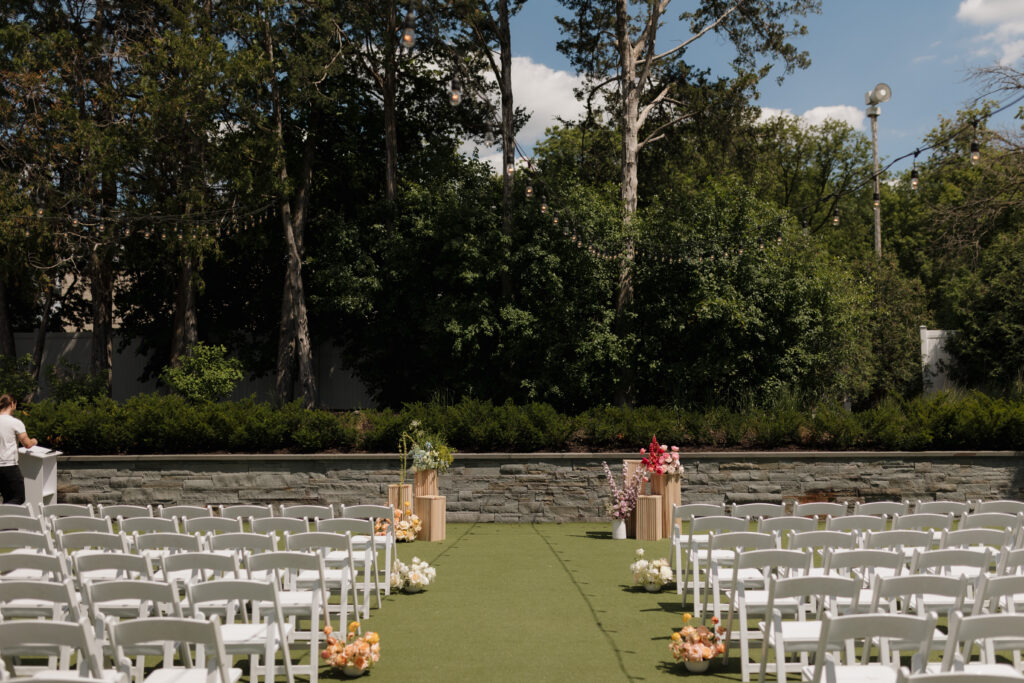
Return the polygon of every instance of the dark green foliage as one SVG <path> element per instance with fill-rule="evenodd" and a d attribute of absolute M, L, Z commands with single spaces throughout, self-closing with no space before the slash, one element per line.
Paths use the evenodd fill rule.
<path fill-rule="evenodd" d="M 688 450 L 798 449 L 843 450 L 1024 450 L 1024 401 L 969 393 L 942 393 L 912 400 L 889 398 L 864 411 L 850 412 L 837 403 L 824 403 L 811 410 L 800 409 L 793 398 L 783 398 L 769 409 L 691 411 L 674 408 L 594 408 L 574 417 L 559 413 L 547 404 L 495 405 L 486 401 L 464 400 L 455 405 L 411 404 L 398 411 L 375 410 L 337 414 L 303 409 L 298 401 L 279 407 L 249 399 L 235 402 L 193 404 L 178 396 L 141 396 L 119 403 L 107 398 L 58 402 L 50 399 L 31 405 L 24 415 L 30 432 L 42 442 L 71 454 L 233 452 L 303 452 L 356 451 L 397 453 L 399 435 L 416 419 L 425 430 L 441 434 L 459 452 L 549 452 L 582 451 L 638 453 L 655 434 L 662 444 Z"/>
<path fill-rule="evenodd" d="M 226 348 L 220 345 L 208 346 L 200 342 L 188 350 L 187 354 L 180 359 L 180 365 L 165 368 L 160 375 L 161 380 L 177 393 L 195 403 L 219 400 L 229 395 L 243 378 L 242 365 L 238 359 L 226 357 Z"/>
<path fill-rule="evenodd" d="M 53 398 L 58 401 L 95 398 L 107 395 L 107 377 L 102 374 L 94 374 L 83 371 L 78 365 L 62 357 L 55 366 L 47 366 L 46 375 Z"/>
<path fill-rule="evenodd" d="M 32 376 L 32 357 L 27 354 L 21 357 L 0 355 L 0 393 L 9 393 L 17 402 L 22 402 L 36 390 L 36 383 Z"/>

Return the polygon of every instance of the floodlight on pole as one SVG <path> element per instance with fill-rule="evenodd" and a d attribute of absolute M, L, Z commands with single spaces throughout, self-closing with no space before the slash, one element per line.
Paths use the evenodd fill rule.
<path fill-rule="evenodd" d="M 871 120 L 874 178 L 874 191 L 873 196 L 875 251 L 877 256 L 881 257 L 881 228 L 880 205 L 880 177 L 878 153 L 877 128 L 880 111 L 879 105 L 890 100 L 892 92 L 890 87 L 885 83 L 878 83 L 873 89 L 865 94 L 866 114 Z"/>

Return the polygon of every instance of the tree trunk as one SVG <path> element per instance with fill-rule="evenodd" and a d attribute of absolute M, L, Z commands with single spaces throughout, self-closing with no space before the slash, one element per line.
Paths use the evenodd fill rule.
<path fill-rule="evenodd" d="M 396 211 L 397 193 L 397 160 L 398 154 L 396 105 L 397 73 L 395 36 L 397 29 L 397 19 L 394 1 L 388 3 L 387 16 L 387 29 L 385 33 L 383 95 L 383 114 L 385 138 L 385 195 L 386 205 L 385 226 L 388 233 L 392 231 Z"/>
<path fill-rule="evenodd" d="M 639 98 L 641 85 L 636 80 L 636 54 L 629 35 L 628 7 L 625 0 L 619 0 L 616 24 L 620 61 L 620 93 L 623 105 L 621 127 L 621 193 L 623 226 L 626 241 L 620 266 L 614 325 L 615 333 L 622 339 L 628 332 L 628 312 L 633 300 L 633 288 L 634 246 L 630 226 L 637 208 L 638 190 L 637 162 L 639 147 Z M 631 356 L 621 365 L 614 401 L 620 406 L 631 405 L 635 395 L 633 366 Z"/>
<path fill-rule="evenodd" d="M 31 372 L 34 383 L 33 388 L 26 400 L 31 403 L 39 389 L 39 381 L 50 314 L 53 305 L 54 293 L 54 287 L 52 282 L 48 281 L 45 287 L 42 309 L 40 315 L 40 324 L 35 333 L 32 357 L 32 365 Z"/>
<path fill-rule="evenodd" d="M 508 172 L 508 165 L 514 162 L 515 157 L 514 138 L 514 104 L 511 77 L 512 71 L 511 43 L 509 21 L 508 0 L 498 0 L 498 37 L 500 56 L 500 73 L 498 77 L 499 88 L 501 95 L 501 131 L 504 162 L 503 167 L 503 182 L 502 229 L 506 240 L 510 240 L 513 230 L 513 203 L 512 199 L 514 175 Z M 501 285 L 503 298 L 508 299 L 512 298 L 512 283 L 507 268 L 501 271 Z"/>
<path fill-rule="evenodd" d="M 303 249 L 304 227 L 307 221 L 309 192 L 311 188 L 314 145 L 312 133 L 306 136 L 299 186 L 292 201 L 288 196 L 289 177 L 284 142 L 282 101 L 279 83 L 275 74 L 271 81 L 271 93 L 275 130 L 275 153 L 279 169 L 280 193 L 279 202 L 287 257 L 286 276 L 283 290 L 277 367 L 276 388 L 278 399 L 284 402 L 291 397 L 296 356 L 304 407 L 315 407 L 318 401 L 316 379 L 313 369 L 311 342 L 301 269 Z M 266 27 L 266 45 L 270 62 L 274 62 L 274 48 L 268 20 Z"/>
<path fill-rule="evenodd" d="M 11 356 L 15 356 L 16 354 L 13 331 L 11 324 L 9 308 L 7 298 L 7 294 L 5 277 L 0 274 L 0 355 Z"/>
<path fill-rule="evenodd" d="M 90 366 L 90 373 L 105 375 L 108 393 L 110 393 L 112 381 L 112 330 L 113 296 L 113 264 L 101 244 L 90 256 L 91 271 L 90 290 L 92 301 L 92 348 Z"/>
<path fill-rule="evenodd" d="M 181 359 L 196 342 L 198 338 L 196 312 L 196 291 L 194 279 L 194 258 L 190 253 L 183 256 L 178 278 L 173 325 L 170 361 L 170 366 L 179 366 Z"/>

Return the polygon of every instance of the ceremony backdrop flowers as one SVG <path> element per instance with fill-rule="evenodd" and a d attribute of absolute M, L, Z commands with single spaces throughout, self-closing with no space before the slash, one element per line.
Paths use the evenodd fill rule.
<path fill-rule="evenodd" d="M 658 443 L 656 436 L 652 436 L 651 443 L 647 449 L 641 448 L 640 453 L 645 456 L 641 461 L 648 472 L 656 474 L 682 474 L 682 468 L 679 458 L 679 450 L 678 446 L 672 446 L 670 450 Z"/>
<path fill-rule="evenodd" d="M 398 542 L 411 542 L 415 540 L 419 532 L 422 528 L 422 523 L 419 517 L 411 511 L 411 504 L 407 501 L 403 509 L 395 509 L 395 537 Z M 389 520 L 383 519 L 377 519 L 375 523 L 375 535 L 386 535 L 390 524 Z"/>
<path fill-rule="evenodd" d="M 409 459 L 412 459 L 411 466 L 414 471 L 431 470 L 436 470 L 440 473 L 446 472 L 452 464 L 454 451 L 448 446 L 443 437 L 439 434 L 426 431 L 418 420 L 414 420 L 409 423 L 409 428 L 403 432 L 400 438 L 399 447 L 401 458 L 401 484 L 405 482 L 406 473 L 410 465 Z"/>
<path fill-rule="evenodd" d="M 687 613 L 683 615 L 684 627 L 679 631 L 672 634 L 669 646 L 675 660 L 695 662 L 713 659 L 725 652 L 725 647 L 722 637 L 725 631 L 725 627 L 719 624 L 719 617 L 711 617 L 712 627 L 710 628 L 702 624 L 697 626 L 690 625 L 692 614 Z"/>
<path fill-rule="evenodd" d="M 607 506 L 607 512 L 616 519 L 625 519 L 636 506 L 639 493 L 643 484 L 646 480 L 646 473 L 644 469 L 638 467 L 631 477 L 628 474 L 628 463 L 623 462 L 622 471 L 623 485 L 619 487 L 606 462 L 602 462 L 611 489 L 612 499 Z"/>

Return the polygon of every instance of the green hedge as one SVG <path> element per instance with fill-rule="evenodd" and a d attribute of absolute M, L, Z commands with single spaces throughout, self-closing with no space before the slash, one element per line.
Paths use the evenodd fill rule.
<path fill-rule="evenodd" d="M 1024 400 L 989 397 L 980 393 L 946 393 L 910 400 L 889 399 L 856 414 L 829 404 L 808 412 L 789 407 L 767 410 L 693 412 L 669 408 L 595 408 L 577 416 L 562 415 L 546 404 L 515 405 L 466 400 L 451 406 L 413 403 L 400 410 L 370 410 L 339 413 L 303 409 L 297 402 L 278 407 L 250 399 L 236 402 L 193 404 L 177 396 L 139 396 L 120 403 L 105 398 L 62 402 L 47 400 L 27 406 L 23 412 L 30 434 L 43 443 L 72 454 L 228 452 L 395 452 L 401 431 L 415 418 L 428 429 L 444 434 L 452 446 L 462 452 L 634 451 L 647 444 L 654 433 L 661 443 L 688 449 L 780 449 L 795 448 L 845 450 L 1024 450 Z"/>

